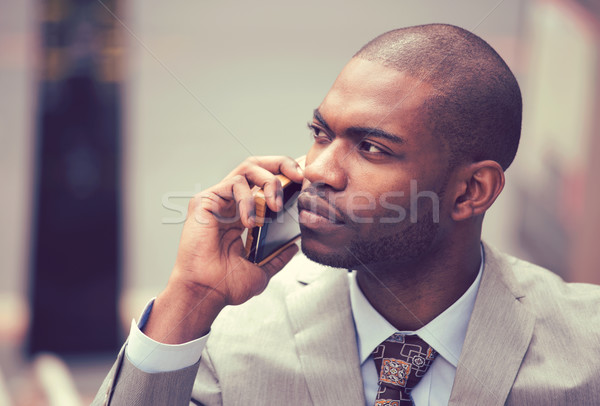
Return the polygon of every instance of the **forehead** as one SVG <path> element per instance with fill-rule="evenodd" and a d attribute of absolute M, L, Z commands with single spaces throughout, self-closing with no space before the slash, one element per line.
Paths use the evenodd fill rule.
<path fill-rule="evenodd" d="M 427 83 L 411 76 L 407 73 L 387 67 L 379 63 L 358 58 L 353 58 L 344 68 L 338 77 L 319 108 L 319 110 L 331 126 L 340 126 L 340 128 L 352 125 L 356 125 L 380 128 L 397 133 L 420 131 L 425 128 L 423 109 L 423 102 L 433 93 L 433 88 Z"/>

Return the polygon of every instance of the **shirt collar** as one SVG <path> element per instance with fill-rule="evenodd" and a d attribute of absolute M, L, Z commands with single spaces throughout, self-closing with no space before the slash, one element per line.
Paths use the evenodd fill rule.
<path fill-rule="evenodd" d="M 465 338 L 468 324 L 474 305 L 484 266 L 484 253 L 481 247 L 481 263 L 478 274 L 474 282 L 460 298 L 430 322 L 416 331 L 401 331 L 405 334 L 416 334 L 433 348 L 444 358 L 456 368 Z M 375 348 L 382 342 L 394 333 L 398 331 L 372 307 L 360 289 L 356 280 L 356 272 L 354 271 L 349 274 L 351 307 L 355 323 L 360 360 L 361 364 L 365 362 Z"/>

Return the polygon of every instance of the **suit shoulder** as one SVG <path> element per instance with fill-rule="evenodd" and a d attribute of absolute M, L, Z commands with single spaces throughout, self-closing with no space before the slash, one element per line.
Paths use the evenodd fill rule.
<path fill-rule="evenodd" d="M 585 283 L 570 283 L 565 281 L 558 275 L 550 270 L 524 260 L 518 259 L 507 255 L 508 260 L 512 265 L 514 275 L 525 294 L 533 295 L 542 297 L 553 298 L 557 301 L 575 301 L 597 305 L 600 304 L 600 285 Z"/>
<path fill-rule="evenodd" d="M 600 340 L 600 294 L 600 286 L 586 283 L 569 283 L 553 272 L 542 267 L 506 254 L 502 254 L 502 260 L 516 284 L 516 295 L 519 300 L 528 310 L 536 315 L 538 322 L 545 323 L 556 328 L 574 328 L 580 331 L 594 331 L 596 337 Z"/>
<path fill-rule="evenodd" d="M 488 270 L 494 273 L 497 279 L 506 285 L 520 305 L 518 310 L 525 310 L 535 317 L 529 345 L 521 364 L 507 403 L 511 405 L 534 404 L 591 404 L 590 399 L 597 399 L 600 372 L 595 361 L 600 355 L 600 313 L 597 309 L 600 305 L 600 286 L 581 283 L 567 283 L 559 276 L 547 269 L 502 253 L 485 245 L 486 251 L 486 269 L 490 265 Z M 554 371 L 561 371 L 557 375 Z"/>

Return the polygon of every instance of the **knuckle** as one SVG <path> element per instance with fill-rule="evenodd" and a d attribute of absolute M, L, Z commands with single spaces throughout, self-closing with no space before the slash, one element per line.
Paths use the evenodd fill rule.
<path fill-rule="evenodd" d="M 252 167 L 258 165 L 260 161 L 258 157 L 254 156 L 249 156 L 251 157 L 248 157 L 243 161 L 241 165 L 243 169 L 247 170 Z"/>
<path fill-rule="evenodd" d="M 274 175 L 270 177 L 265 181 L 264 186 L 268 186 L 276 188 L 281 187 L 281 182 L 277 176 Z"/>
<path fill-rule="evenodd" d="M 239 175 L 236 175 L 231 179 L 232 183 L 237 184 L 242 184 L 246 182 L 245 178 L 243 175 L 237 174 Z"/>
<path fill-rule="evenodd" d="M 273 177 L 266 181 L 263 187 L 264 192 L 265 196 L 272 197 L 276 196 L 281 190 L 282 188 L 281 182 L 277 177 L 273 176 Z"/>
<path fill-rule="evenodd" d="M 207 194 L 202 192 L 194 195 L 190 200 L 188 204 L 188 211 L 190 212 L 194 212 L 198 209 L 202 207 L 202 204 L 203 200 L 207 198 Z"/>
<path fill-rule="evenodd" d="M 295 166 L 296 163 L 294 159 L 288 156 L 282 156 L 280 162 L 280 167 L 291 167 Z"/>
<path fill-rule="evenodd" d="M 246 172 L 249 166 L 249 162 L 248 159 L 246 159 L 238 166 L 237 171 L 237 172 L 244 173 Z"/>

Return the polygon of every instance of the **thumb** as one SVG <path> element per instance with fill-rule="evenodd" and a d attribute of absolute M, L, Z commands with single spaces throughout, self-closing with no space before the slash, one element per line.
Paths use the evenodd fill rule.
<path fill-rule="evenodd" d="M 294 243 L 292 244 L 268 262 L 262 266 L 263 271 L 266 273 L 269 279 L 271 278 L 285 266 L 294 256 L 299 250 L 298 246 Z"/>

